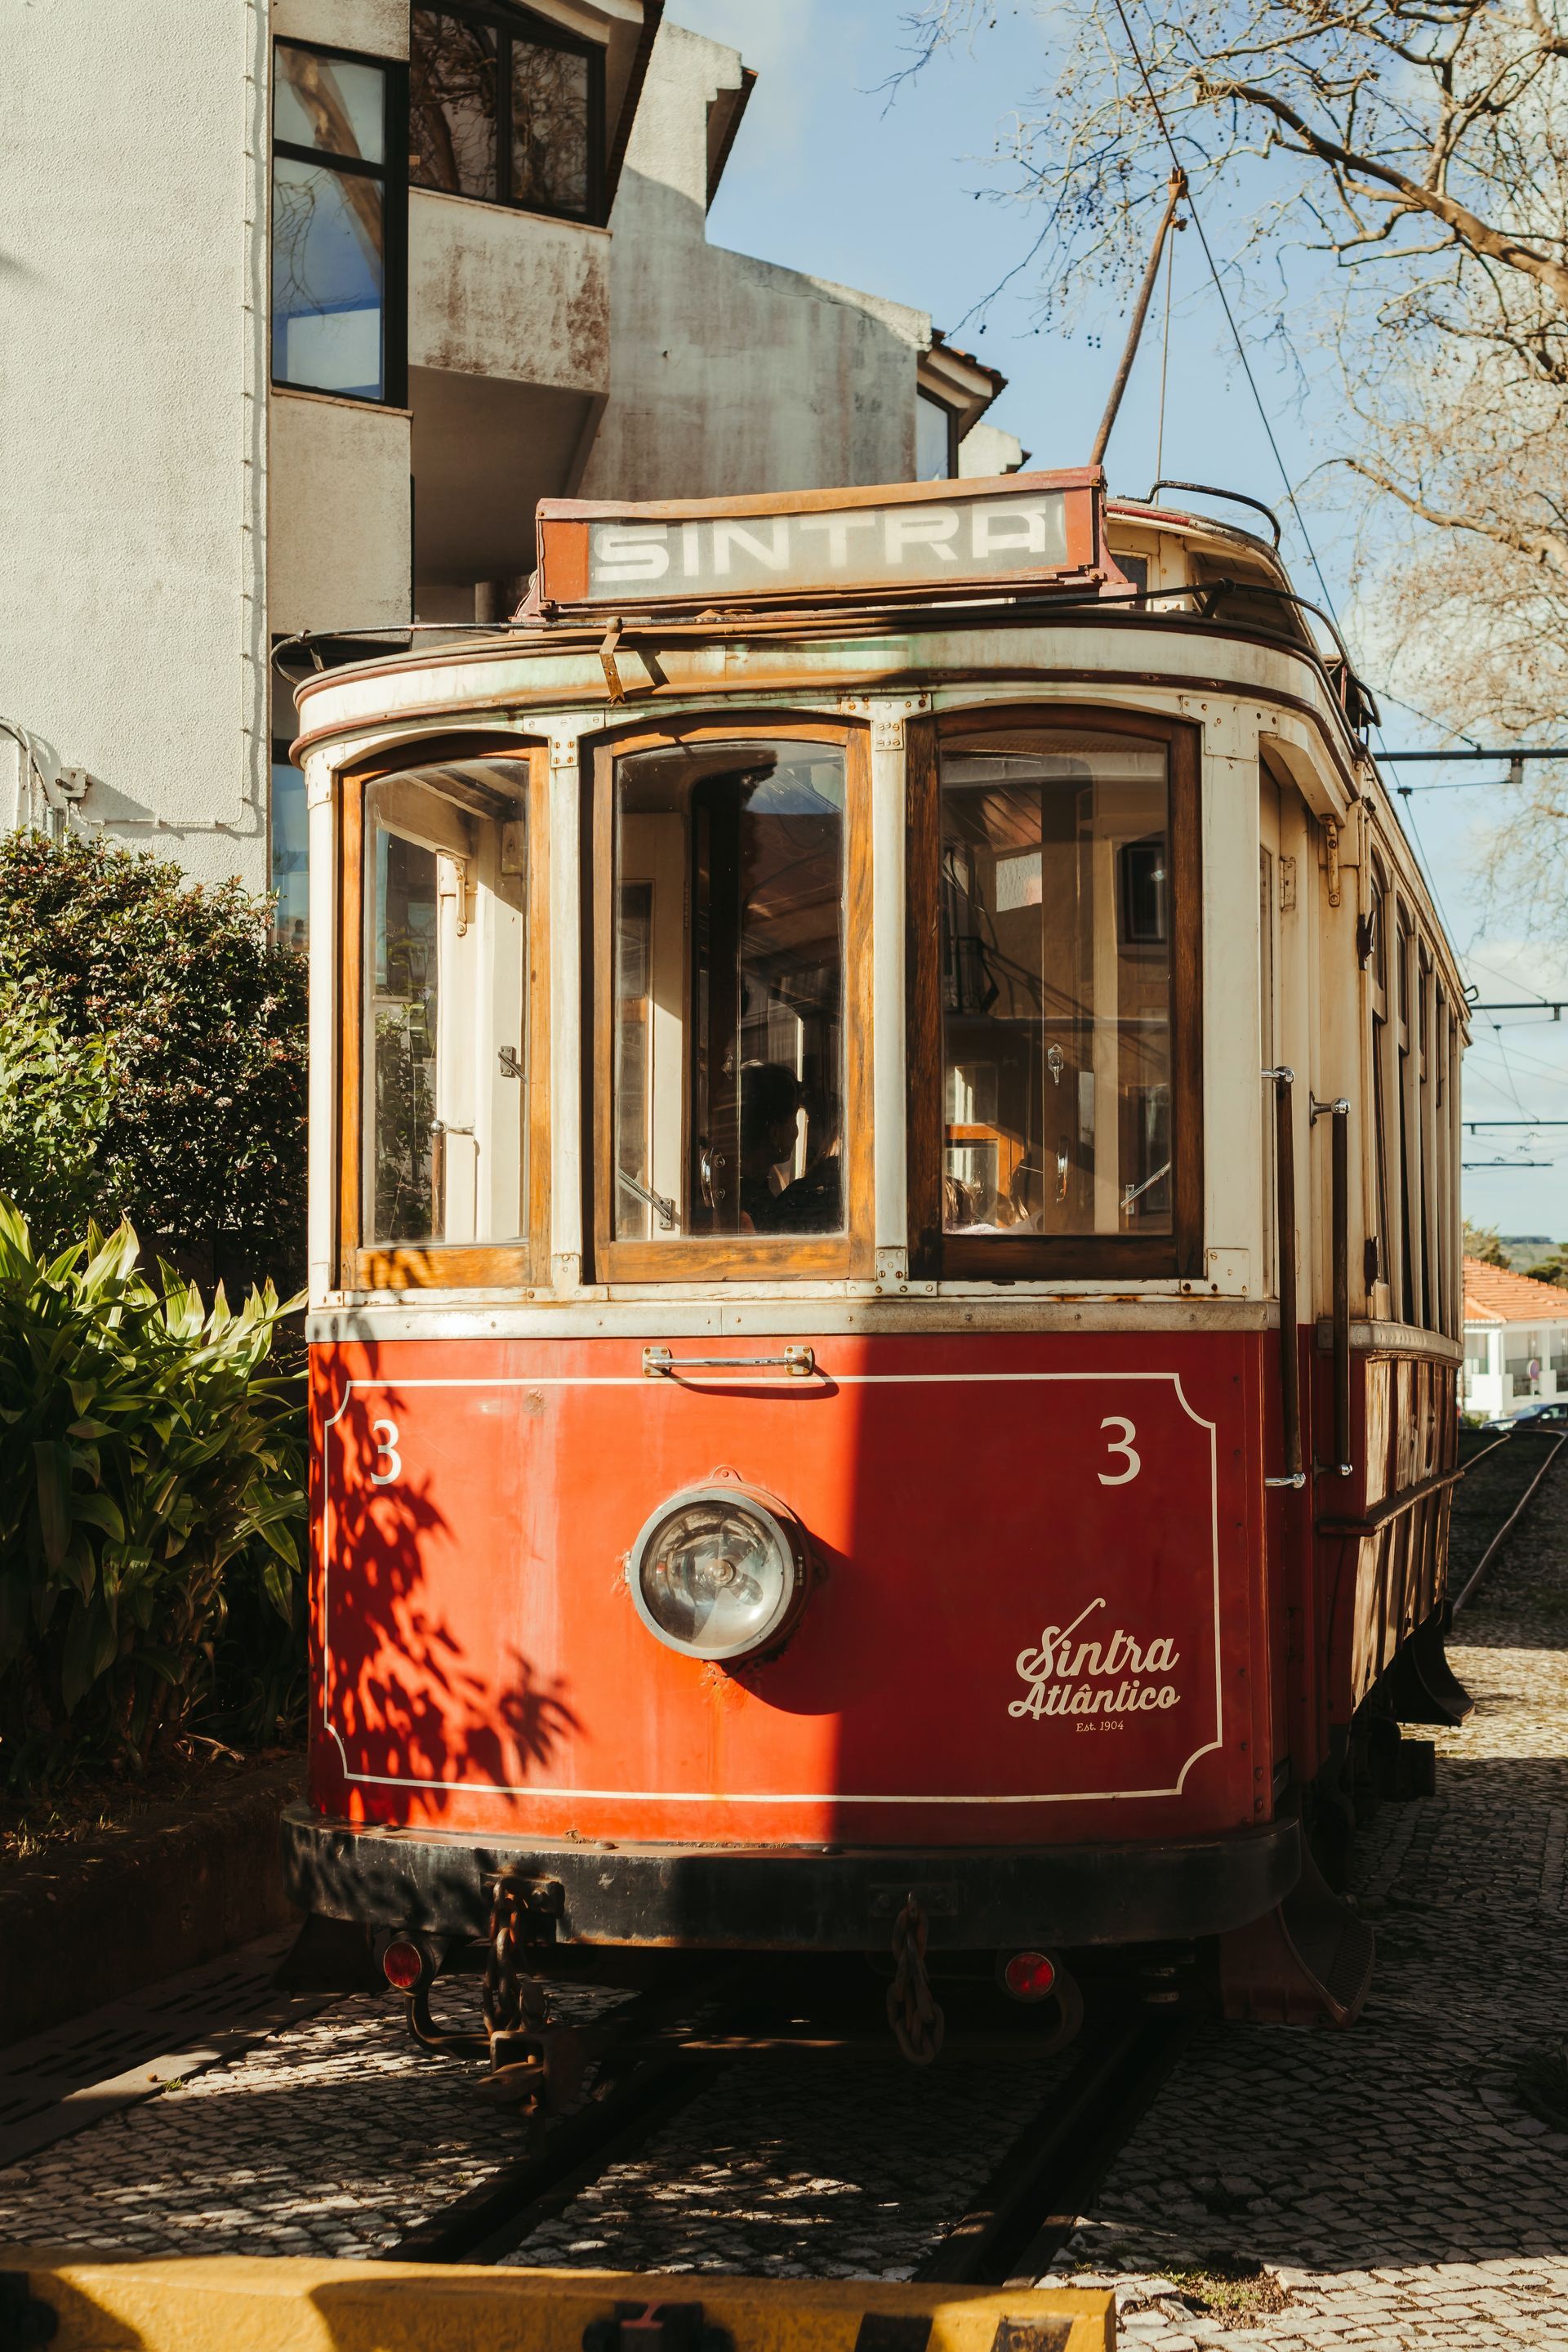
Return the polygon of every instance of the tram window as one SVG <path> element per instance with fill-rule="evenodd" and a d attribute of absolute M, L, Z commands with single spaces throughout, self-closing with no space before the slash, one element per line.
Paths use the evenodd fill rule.
<path fill-rule="evenodd" d="M 842 1181 L 844 1057 L 845 761 L 841 746 L 799 739 L 658 747 L 618 761 L 615 786 L 616 922 L 613 1235 L 617 1241 L 842 1234 L 846 1226 Z"/>
<path fill-rule="evenodd" d="M 363 1242 L 368 1245 L 504 1242 L 521 1238 L 526 1171 L 525 831 L 520 764 L 500 761 L 476 761 L 384 779 L 366 787 L 363 806 L 365 892 Z"/>
<path fill-rule="evenodd" d="M 941 760 L 942 991 L 944 1066 L 943 1224 L 951 1234 L 1169 1235 L 1173 1229 L 1169 791 L 1165 744 L 1121 733 L 1020 731 L 947 743 Z"/>

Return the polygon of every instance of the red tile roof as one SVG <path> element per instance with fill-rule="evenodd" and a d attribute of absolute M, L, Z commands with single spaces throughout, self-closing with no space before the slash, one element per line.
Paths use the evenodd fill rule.
<path fill-rule="evenodd" d="M 1463 1261 L 1463 1319 L 1468 1323 L 1504 1324 L 1533 1324 L 1555 1320 L 1568 1320 L 1568 1290 L 1467 1256 Z"/>

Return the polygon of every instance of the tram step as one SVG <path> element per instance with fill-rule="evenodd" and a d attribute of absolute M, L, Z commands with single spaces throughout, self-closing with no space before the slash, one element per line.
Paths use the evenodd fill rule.
<path fill-rule="evenodd" d="M 1229 2018 L 1265 2023 L 1351 2025 L 1360 2011 L 1370 1986 L 1375 1950 L 1373 1932 L 1328 1885 L 1304 1845 L 1302 1876 L 1283 1903 L 1259 1919 L 1221 1937 L 1220 1965 L 1224 2012 Z"/>
<path fill-rule="evenodd" d="M 1382 1692 L 1394 1717 L 1401 1722 L 1458 1727 L 1472 1709 L 1473 1702 L 1453 1672 L 1446 1654 L 1442 1612 L 1434 1612 L 1400 1648 L 1382 1680 Z"/>

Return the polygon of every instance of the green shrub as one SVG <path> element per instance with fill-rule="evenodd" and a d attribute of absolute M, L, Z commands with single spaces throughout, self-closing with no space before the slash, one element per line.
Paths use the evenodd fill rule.
<path fill-rule="evenodd" d="M 302 1277 L 305 1201 L 306 974 L 303 958 L 268 942 L 268 904 L 232 882 L 214 888 L 192 887 L 177 865 L 79 833 L 55 841 L 33 831 L 0 836 L 0 977 L 39 995 L 69 1037 L 110 1040 L 115 1078 L 97 1163 L 96 1207 L 106 1224 L 123 1217 L 203 1272 L 266 1270 L 291 1287 Z"/>
<path fill-rule="evenodd" d="M 100 1185 L 99 1154 L 110 1110 L 113 1081 L 107 1041 L 69 1037 L 40 995 L 14 982 L 0 985 L 0 1191 L 24 1213 L 41 1245 L 55 1246 L 87 1224 Z"/>
<path fill-rule="evenodd" d="M 0 1201 L 0 1772 L 13 1787 L 55 1775 L 78 1754 L 139 1769 L 159 1742 L 184 1729 L 212 1692 L 214 1654 L 234 1593 L 252 1610 L 258 1596 L 282 1628 L 297 1618 L 304 1469 L 302 1382 L 268 1368 L 279 1307 L 270 1286 L 232 1313 L 219 1289 L 211 1309 L 165 1266 L 156 1285 L 136 1268 L 140 1245 L 128 1223 L 48 1257 L 37 1252 L 20 1212 Z"/>

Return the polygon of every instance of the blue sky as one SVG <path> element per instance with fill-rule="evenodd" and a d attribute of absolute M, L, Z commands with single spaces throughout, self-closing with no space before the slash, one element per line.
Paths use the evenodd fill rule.
<path fill-rule="evenodd" d="M 709 224 L 712 241 L 910 303 L 1010 379 L 992 415 L 1017 434 L 1041 466 L 1086 458 L 1125 330 L 1111 310 L 1063 333 L 1040 322 L 1037 277 L 1026 261 L 1038 226 L 1026 206 L 999 195 L 1008 184 L 996 152 L 1041 79 L 1043 43 L 1034 0 L 993 0 L 994 29 L 944 57 L 889 99 L 885 85 L 908 58 L 904 0 L 670 0 L 675 20 L 736 47 L 761 76 Z M 1280 475 L 1191 230 L 1177 240 L 1163 463 L 1164 475 L 1224 484 L 1284 509 Z M 1483 997 L 1568 993 L 1568 949 L 1555 952 L 1488 931 L 1472 879 L 1486 795 L 1468 789 L 1413 798 L 1416 841 L 1451 932 Z M 1506 1015 L 1500 1026 L 1479 1019 L 1467 1069 L 1466 1116 L 1568 1118 L 1568 1024 Z M 1516 1166 L 1466 1173 L 1466 1213 L 1505 1232 L 1568 1235 L 1568 1206 L 1561 1168 Z M 1313 398 L 1279 348 L 1248 338 L 1249 357 L 1289 473 L 1300 484 L 1322 455 L 1314 423 L 1332 424 L 1327 386 Z M 1158 300 L 1107 461 L 1112 488 L 1142 494 L 1156 477 L 1161 314 Z M 1466 1160 L 1568 1160 L 1568 1128 L 1531 1141 L 1518 1129 L 1466 1139 Z M 1345 514 L 1314 502 L 1306 517 L 1335 604 L 1345 614 Z M 1300 346 L 1310 349 L 1316 285 L 1312 267 L 1296 265 Z M 1300 593 L 1315 595 L 1310 562 L 1288 512 L 1285 544 Z M 1417 720 L 1388 706 L 1385 743 L 1413 746 L 1432 740 Z M 1224 218 L 1206 221 L 1217 256 L 1229 253 Z M 1008 286 L 977 316 L 973 308 L 1012 270 Z M 1438 782 L 1433 770 L 1412 769 L 1405 782 Z"/>

